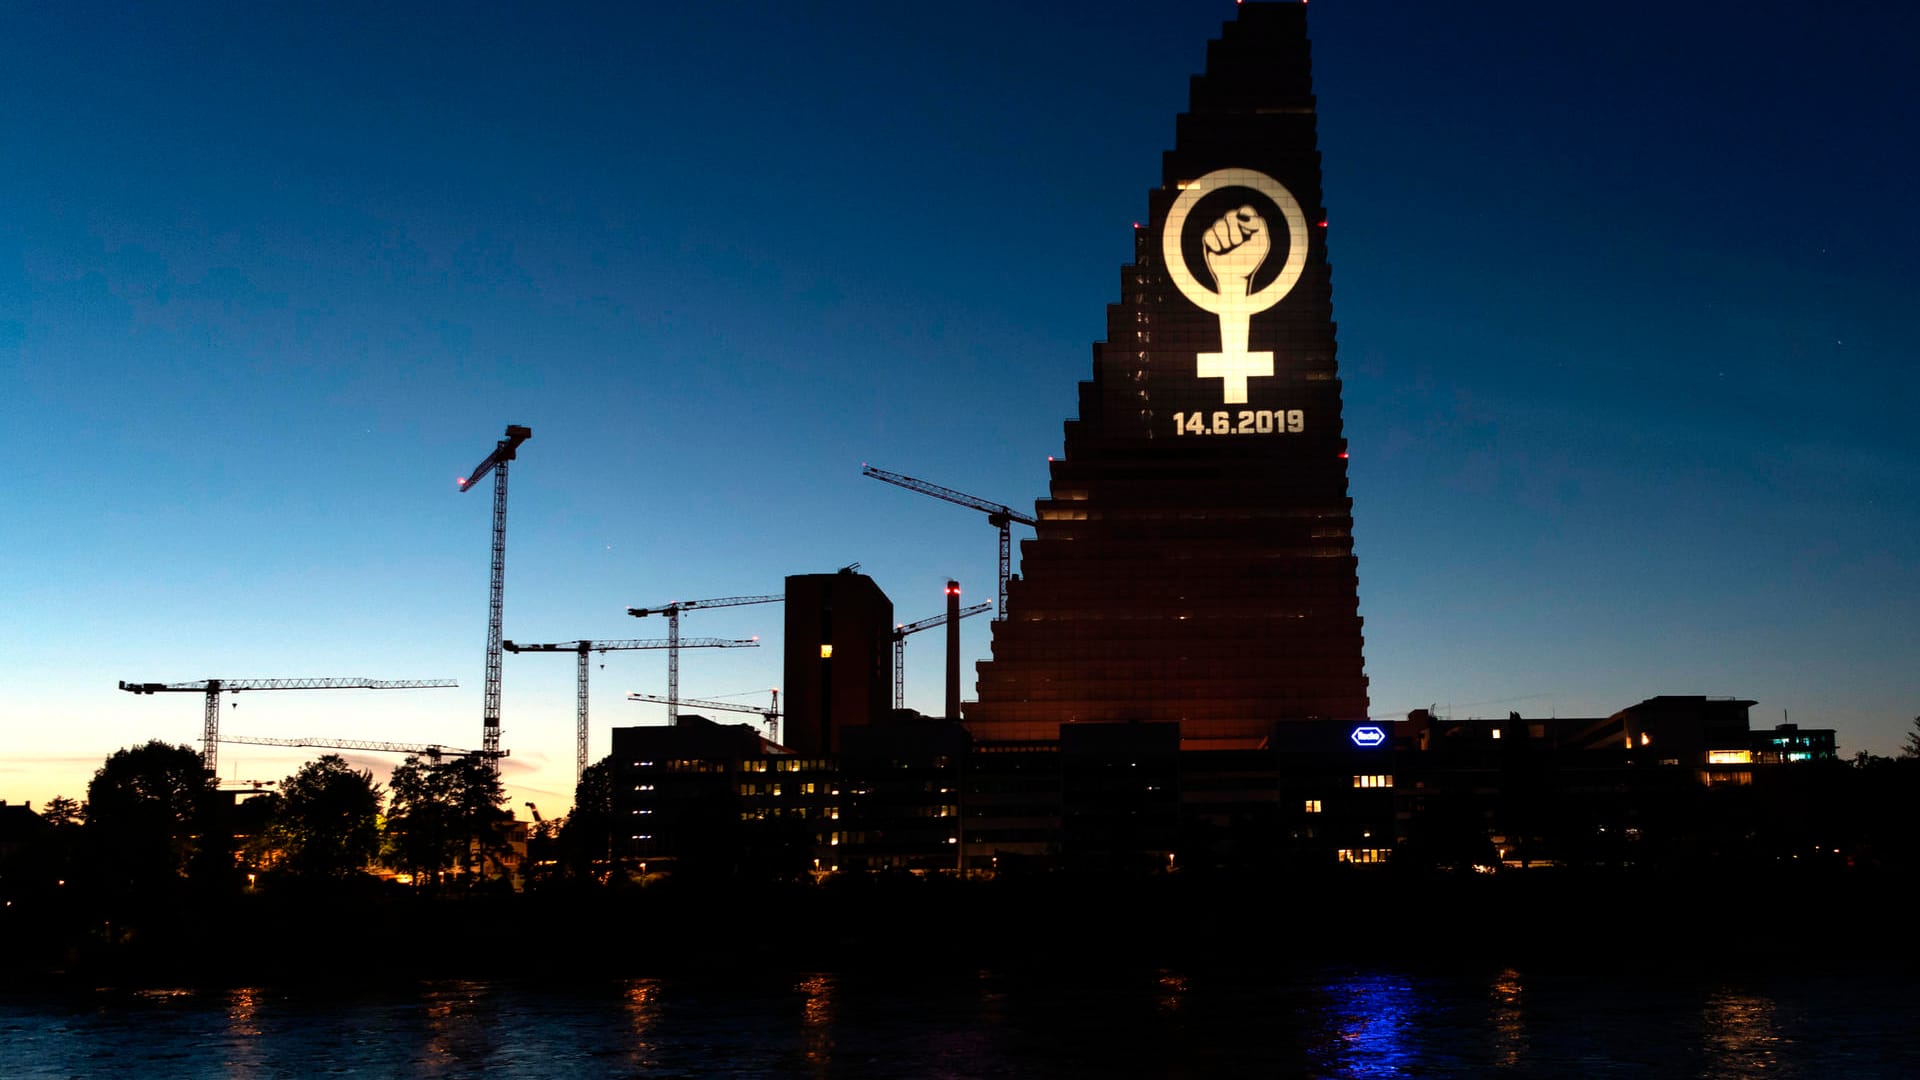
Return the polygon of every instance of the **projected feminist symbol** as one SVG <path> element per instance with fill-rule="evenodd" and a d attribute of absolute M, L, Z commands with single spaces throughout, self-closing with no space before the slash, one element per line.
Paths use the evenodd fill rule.
<path fill-rule="evenodd" d="M 1306 262 L 1308 236 L 1304 214 L 1294 196 L 1276 180 L 1254 170 L 1231 168 L 1208 173 L 1184 188 L 1169 212 L 1163 231 L 1163 257 L 1174 286 L 1199 308 L 1220 317 L 1221 351 L 1197 354 L 1197 378 L 1222 378 L 1225 404 L 1247 403 L 1247 379 L 1273 375 L 1273 353 L 1247 351 L 1251 316 L 1275 306 L 1297 283 Z M 1228 188 L 1247 188 L 1270 199 L 1285 218 L 1287 251 L 1285 262 L 1277 277 L 1259 290 L 1252 290 L 1252 280 L 1271 252 L 1271 227 L 1253 206 L 1246 204 L 1212 223 L 1203 241 L 1206 264 L 1218 291 L 1204 287 L 1192 274 L 1182 248 L 1182 236 L 1188 216 L 1200 199 L 1209 193 Z"/>

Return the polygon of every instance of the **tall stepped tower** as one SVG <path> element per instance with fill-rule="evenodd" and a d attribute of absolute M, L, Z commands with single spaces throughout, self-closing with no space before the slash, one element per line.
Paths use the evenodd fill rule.
<path fill-rule="evenodd" d="M 978 663 L 977 698 L 963 712 L 975 739 L 1054 739 L 1062 724 L 1093 721 L 1178 721 L 1183 745 L 1199 748 L 1257 747 L 1284 721 L 1365 718 L 1368 706 L 1326 236 L 1304 4 L 1245 4 L 1208 49 L 1205 75 L 1195 76 L 1144 225 L 1135 230 L 1135 258 L 1120 274 L 1120 302 L 1108 306 L 1107 341 L 1094 344 L 1093 378 L 1079 384 L 1078 418 L 1065 423 L 1064 453 L 1051 464 L 1050 496 L 1036 503 L 1037 537 L 1021 545 L 1021 576 L 1010 588 L 1007 618 L 993 625 L 992 658 Z"/>

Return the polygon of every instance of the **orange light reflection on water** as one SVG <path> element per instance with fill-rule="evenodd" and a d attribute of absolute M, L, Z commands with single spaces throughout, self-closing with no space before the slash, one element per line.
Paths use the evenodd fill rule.
<path fill-rule="evenodd" d="M 833 1027 L 835 1019 L 834 991 L 835 987 L 834 977 L 827 975 L 815 975 L 800 982 L 795 990 L 804 995 L 803 1008 L 803 1042 L 805 1059 L 813 1068 L 815 1075 L 827 1075 L 831 1063 L 834 1046 Z"/>

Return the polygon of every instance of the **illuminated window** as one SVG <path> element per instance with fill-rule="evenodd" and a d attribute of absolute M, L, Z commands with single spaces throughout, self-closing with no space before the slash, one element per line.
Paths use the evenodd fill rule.
<path fill-rule="evenodd" d="M 1707 760 L 1709 764 L 1752 764 L 1752 752 L 1748 750 L 1719 750 L 1707 752 Z"/>
<path fill-rule="evenodd" d="M 1390 853 L 1389 849 L 1373 848 L 1364 848 L 1360 849 L 1338 849 L 1338 861 L 1345 863 L 1368 864 L 1387 863 Z"/>
<path fill-rule="evenodd" d="M 1491 738 L 1498 741 L 1502 736 L 1502 731 L 1498 728 L 1493 728 L 1491 731 Z"/>
<path fill-rule="evenodd" d="M 1650 745 L 1651 738 L 1649 733 L 1641 733 L 1639 741 L 1639 745 L 1643 747 Z"/>
<path fill-rule="evenodd" d="M 819 652 L 820 658 L 825 659 L 831 658 L 833 654 L 833 646 L 830 644 L 822 644 L 819 648 Z"/>
<path fill-rule="evenodd" d="M 1353 779 L 1353 788 L 1387 788 L 1393 786 L 1393 779 L 1391 775 L 1356 775 Z"/>
<path fill-rule="evenodd" d="M 1322 812 L 1322 800 L 1314 799 L 1305 800 L 1304 807 L 1304 812 L 1310 814 L 1317 814 Z"/>

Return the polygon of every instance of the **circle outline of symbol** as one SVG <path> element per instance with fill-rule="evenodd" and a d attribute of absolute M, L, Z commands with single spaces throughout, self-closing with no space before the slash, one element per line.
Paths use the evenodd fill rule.
<path fill-rule="evenodd" d="M 1181 248 L 1181 238 L 1188 215 L 1201 198 L 1211 192 L 1230 187 L 1247 187 L 1269 197 L 1282 212 L 1289 231 L 1289 246 L 1285 264 L 1272 282 L 1235 304 L 1233 310 L 1250 315 L 1267 310 L 1284 298 L 1298 282 L 1306 260 L 1308 235 L 1304 212 L 1290 191 L 1273 178 L 1250 169 L 1228 168 L 1207 173 L 1184 188 L 1170 209 L 1162 233 L 1162 254 L 1175 287 L 1200 309 L 1216 315 L 1227 313 L 1220 293 L 1204 288 L 1191 273 Z"/>

